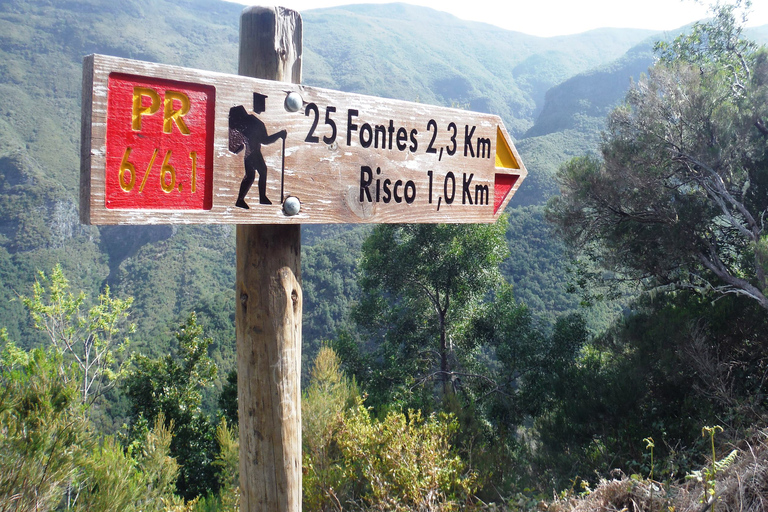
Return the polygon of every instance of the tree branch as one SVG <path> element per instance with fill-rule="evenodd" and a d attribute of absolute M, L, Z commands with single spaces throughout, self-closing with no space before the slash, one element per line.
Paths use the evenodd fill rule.
<path fill-rule="evenodd" d="M 706 171 L 709 175 L 710 180 L 704 177 L 697 180 L 707 192 L 710 197 L 717 202 L 723 212 L 728 218 L 732 225 L 741 231 L 744 235 L 753 240 L 759 239 L 759 226 L 755 219 L 742 202 L 736 200 L 728 190 L 721 176 L 710 166 L 702 162 L 688 154 L 681 152 L 679 158 L 686 162 L 689 162 L 695 166 Z M 746 228 L 734 218 L 732 213 L 725 204 L 724 199 L 734 207 L 743 217 L 749 226 L 750 230 Z M 695 168 L 690 170 L 696 172 Z"/>
<path fill-rule="evenodd" d="M 754 124 L 760 132 L 764 136 L 768 137 L 768 127 L 766 127 L 765 123 L 762 118 L 758 118 L 755 122 Z"/>
<path fill-rule="evenodd" d="M 506 396 L 513 396 L 500 390 L 501 386 L 492 379 L 484 375 L 468 373 L 438 370 L 422 377 L 409 389 L 411 390 L 429 380 L 433 379 L 439 375 L 449 379 L 454 376 L 478 379 L 484 381 L 488 384 L 497 389 Z"/>
<path fill-rule="evenodd" d="M 711 259 L 701 252 L 698 253 L 698 259 L 705 267 L 711 271 L 729 286 L 716 289 L 721 293 L 728 293 L 747 296 L 757 301 L 762 308 L 768 310 L 768 300 L 762 291 L 744 279 L 738 278 L 731 274 L 716 255 L 713 248 L 710 248 Z"/>

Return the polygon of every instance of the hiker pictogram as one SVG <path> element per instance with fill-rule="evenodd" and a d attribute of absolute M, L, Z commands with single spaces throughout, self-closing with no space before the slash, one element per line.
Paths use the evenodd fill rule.
<path fill-rule="evenodd" d="M 241 183 L 237 200 L 235 206 L 246 209 L 250 209 L 245 199 L 255 179 L 256 171 L 259 175 L 258 185 L 259 195 L 259 203 L 268 205 L 273 203 L 267 197 L 266 190 L 268 169 L 261 151 L 261 146 L 274 143 L 279 139 L 283 140 L 282 154 L 284 167 L 285 155 L 285 141 L 287 134 L 286 130 L 282 130 L 271 135 L 268 134 L 265 124 L 256 116 L 248 113 L 241 104 L 230 109 L 229 118 L 229 150 L 236 154 L 245 149 L 244 158 L 245 175 Z M 267 96 L 258 93 L 254 93 L 253 113 L 260 114 L 264 112 Z"/>

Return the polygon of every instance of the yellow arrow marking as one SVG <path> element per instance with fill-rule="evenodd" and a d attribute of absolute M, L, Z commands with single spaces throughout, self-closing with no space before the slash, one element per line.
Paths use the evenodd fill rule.
<path fill-rule="evenodd" d="M 497 127 L 496 159 L 495 168 L 520 169 L 520 166 L 506 141 L 501 129 Z"/>

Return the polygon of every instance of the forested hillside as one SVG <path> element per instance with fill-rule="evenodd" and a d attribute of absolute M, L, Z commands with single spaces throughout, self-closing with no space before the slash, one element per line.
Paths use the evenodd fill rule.
<path fill-rule="evenodd" d="M 304 406 L 309 411 L 305 453 L 320 460 L 305 479 L 305 502 L 330 509 L 328 489 L 347 492 L 351 504 L 370 500 L 370 488 L 349 477 L 363 446 L 375 453 L 389 424 L 402 435 L 389 444 L 407 453 L 422 437 L 432 444 L 413 471 L 446 469 L 451 503 L 514 498 L 534 509 L 540 491 L 576 489 L 581 477 L 605 476 L 616 459 L 625 470 L 654 475 L 654 460 L 640 440 L 657 438 L 658 474 L 675 480 L 704 459 L 698 431 L 710 418 L 740 431 L 764 412 L 763 314 L 746 296 L 743 280 L 765 274 L 766 238 L 743 242 L 731 231 L 712 243 L 724 225 L 716 207 L 702 204 L 689 177 L 658 187 L 683 191 L 665 203 L 656 203 L 639 176 L 630 185 L 622 181 L 629 163 L 607 177 L 598 157 L 604 137 L 612 137 L 615 159 L 645 126 L 622 138 L 622 115 L 643 96 L 629 85 L 642 81 L 662 53 L 653 49 L 657 40 L 672 41 L 679 34 L 607 29 L 544 39 L 472 22 L 426 8 L 396 3 L 311 10 L 304 13 L 304 84 L 498 114 L 503 119 L 529 172 L 500 226 L 304 226 L 302 232 Z M 119 431 L 122 437 L 105 441 L 100 457 L 126 457 L 141 485 L 153 487 L 152 478 L 177 481 L 176 494 L 191 499 L 232 487 L 215 468 L 236 468 L 236 438 L 221 419 L 236 425 L 234 298 L 235 269 L 234 230 L 231 226 L 83 226 L 78 217 L 80 105 L 82 58 L 96 53 L 231 73 L 236 72 L 240 5 L 214 0 L 101 0 L 63 1 L 4 0 L 0 2 L 0 197 L 0 338 L 2 381 L 14 393 L 58 393 L 56 376 L 70 375 L 61 360 L 26 350 L 49 345 L 54 337 L 38 325 L 52 313 L 35 278 L 52 290 L 64 275 L 72 292 L 84 291 L 83 304 L 98 304 L 74 331 L 130 336 L 128 348 L 105 357 L 108 377 L 122 382 L 90 405 L 80 384 L 67 381 L 59 405 L 69 415 L 75 403 L 90 406 L 87 442 Z M 685 217 L 691 226 L 710 218 L 699 241 L 738 269 L 728 295 L 717 296 L 723 285 L 700 277 L 721 268 L 698 266 L 683 249 L 685 236 L 652 237 L 680 203 L 699 213 Z M 712 119 L 734 112 L 745 122 L 764 97 L 765 55 L 749 45 L 756 94 L 713 110 Z M 659 218 L 626 231 L 622 216 L 613 224 L 587 221 L 607 202 L 620 214 L 624 206 L 658 207 Z M 739 139 L 747 148 L 735 169 L 759 167 L 762 151 L 753 133 L 732 135 L 726 122 L 716 141 Z M 738 180 L 740 197 L 761 206 L 762 174 Z M 130 313 L 113 332 L 104 323 L 116 306 Z M 768 26 L 744 32 L 758 43 L 768 42 Z M 686 58 L 667 47 L 668 66 L 689 64 Z M 95 471 L 103 466 L 82 454 L 77 464 Z M 715 79 L 700 88 L 729 96 Z M 414 282 L 431 293 L 432 303 L 408 287 Z M 180 426 L 177 432 L 165 431 L 158 416 Z M 697 63 L 701 72 L 724 65 L 706 60 Z M 338 460 L 325 459 L 331 440 Z M 699 93 L 694 72 L 685 83 Z M 0 399 L 0 418 L 12 409 Z M 609 194 L 589 204 L 595 190 Z M 651 169 L 657 153 L 642 162 Z M 603 176 L 614 189 L 602 191 Z M 563 186 L 565 200 L 553 200 Z"/>
<path fill-rule="evenodd" d="M 13 338 L 32 345 L 37 338 L 15 296 L 27 292 L 37 270 L 49 270 L 59 261 L 74 285 L 93 296 L 108 283 L 114 293 L 135 296 L 134 314 L 138 320 L 134 348 L 151 353 L 163 353 L 175 326 L 191 309 L 199 312 L 201 322 L 214 333 L 216 360 L 227 368 L 233 363 L 232 288 L 234 281 L 233 233 L 230 227 L 91 227 L 79 225 L 77 215 L 80 74 L 83 55 L 98 53 L 226 72 L 236 72 L 237 34 L 240 6 L 224 2 L 190 1 L 41 3 L 16 0 L 3 3 L 0 12 L 0 88 L 9 100 L 0 105 L 0 234 L 1 301 L 0 320 Z M 501 115 L 510 131 L 519 136 L 532 127 L 549 88 L 577 74 L 616 59 L 650 33 L 641 31 L 602 30 L 563 38 L 538 38 L 456 19 L 448 14 L 402 4 L 323 9 L 305 13 L 305 83 L 344 90 L 486 111 Z M 341 325 L 347 304 L 355 301 L 354 261 L 362 234 L 338 236 L 344 229 L 305 228 L 304 276 L 307 299 L 305 342 L 310 349 Z M 557 164 L 546 149 L 520 145 L 531 175 L 517 204 L 539 204 L 552 189 L 550 176 Z M 550 304 L 550 310 L 564 310 L 567 306 Z M 339 246 L 347 246 L 342 263 Z M 561 275 L 541 281 L 560 282 Z M 564 298 L 554 291 L 554 302 Z M 450 32 L 450 42 L 441 37 Z"/>

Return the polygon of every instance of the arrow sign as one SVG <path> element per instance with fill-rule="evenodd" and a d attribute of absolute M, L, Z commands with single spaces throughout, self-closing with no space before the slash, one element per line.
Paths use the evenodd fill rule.
<path fill-rule="evenodd" d="M 81 163 L 81 221 L 98 224 L 234 223 L 241 224 L 367 223 L 492 223 L 499 215 L 528 174 L 499 116 L 264 80 L 95 55 L 85 59 Z"/>

